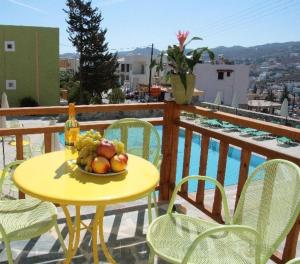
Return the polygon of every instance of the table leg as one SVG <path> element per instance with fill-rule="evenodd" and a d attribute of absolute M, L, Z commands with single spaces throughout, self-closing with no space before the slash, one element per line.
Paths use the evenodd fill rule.
<path fill-rule="evenodd" d="M 97 264 L 99 263 L 98 253 L 97 244 L 97 235 L 98 225 L 98 221 L 100 214 L 99 206 L 96 207 L 96 212 L 95 216 L 93 220 L 92 229 L 92 249 L 93 253 L 94 263 Z"/>
<path fill-rule="evenodd" d="M 68 208 L 64 205 L 62 205 L 63 210 L 66 217 L 66 221 L 69 233 L 69 239 L 68 250 L 65 262 L 65 264 L 67 264 L 71 263 L 71 261 L 74 255 L 75 255 L 79 245 L 80 233 L 80 226 L 81 222 L 80 213 L 80 206 L 76 206 L 75 224 L 73 224 Z"/>
<path fill-rule="evenodd" d="M 3 159 L 3 167 L 5 167 L 5 155 L 4 142 L 4 137 L 2 137 L 2 145 Z"/>
<path fill-rule="evenodd" d="M 105 243 L 104 238 L 103 221 L 105 209 L 105 206 L 98 206 L 97 209 L 98 212 L 99 210 L 99 235 L 100 239 L 101 247 L 106 258 L 110 263 L 116 264 L 116 262 L 110 254 L 108 249 Z"/>

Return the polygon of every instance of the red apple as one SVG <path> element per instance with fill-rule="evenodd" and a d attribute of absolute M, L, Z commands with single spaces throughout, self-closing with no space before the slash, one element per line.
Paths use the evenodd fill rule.
<path fill-rule="evenodd" d="M 99 157 L 95 157 L 92 163 L 92 168 L 95 173 L 107 173 L 110 169 L 110 162 L 106 158 L 98 156 Z"/>
<path fill-rule="evenodd" d="M 97 149 L 97 154 L 100 156 L 102 156 L 108 159 L 111 159 L 116 153 L 116 149 L 113 143 L 114 142 L 109 141 L 104 139 L 105 140 L 101 140 L 99 145 Z"/>
<path fill-rule="evenodd" d="M 125 159 L 126 159 L 126 164 L 128 161 L 128 157 L 127 153 L 122 153 L 118 155 L 120 156 Z"/>
<path fill-rule="evenodd" d="M 117 172 L 125 170 L 127 166 L 128 157 L 127 154 L 121 154 L 113 156 L 111 160 L 110 161 L 112 171 Z"/>

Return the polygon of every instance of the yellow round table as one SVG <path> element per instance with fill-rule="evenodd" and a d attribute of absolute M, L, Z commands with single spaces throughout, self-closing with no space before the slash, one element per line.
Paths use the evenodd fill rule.
<path fill-rule="evenodd" d="M 159 173 L 156 167 L 151 163 L 139 157 L 129 154 L 128 164 L 126 173 L 116 176 L 96 176 L 88 175 L 80 171 L 76 165 L 65 160 L 65 151 L 53 152 L 35 157 L 24 162 L 14 172 L 13 179 L 17 187 L 23 192 L 39 199 L 60 204 L 64 211 L 69 231 L 69 243 L 68 252 L 65 263 L 70 263 L 78 248 L 81 225 L 92 232 L 92 243 L 94 263 L 98 263 L 97 239 L 97 230 L 99 230 L 100 241 L 104 254 L 109 262 L 115 263 L 108 250 L 104 241 L 103 228 L 103 218 L 106 205 L 134 200 L 145 196 L 154 190 L 159 180 Z M 96 214 L 90 226 L 86 226 L 81 220 L 80 213 L 80 207 L 84 205 L 96 205 Z M 76 211 L 75 223 L 73 224 L 67 205 L 75 205 Z"/>

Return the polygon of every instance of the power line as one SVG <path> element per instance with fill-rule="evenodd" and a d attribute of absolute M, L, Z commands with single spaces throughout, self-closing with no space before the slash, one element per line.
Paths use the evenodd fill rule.
<path fill-rule="evenodd" d="M 244 20 L 250 19 L 252 22 L 253 18 L 254 18 L 267 14 L 269 14 L 272 10 L 271 15 L 273 11 L 275 11 L 282 10 L 299 3 L 298 0 L 294 0 L 292 0 L 288 3 L 291 5 L 277 5 L 269 6 L 268 8 L 260 9 L 258 10 L 260 11 L 253 13 L 255 14 L 250 14 L 246 16 L 242 16 Z M 217 32 L 221 31 L 224 29 L 229 27 L 230 26 L 234 26 L 243 23 L 244 21 L 233 21 L 230 23 L 224 24 L 215 30 Z M 294 1 L 294 5 L 293 2 L 293 1 Z"/>
<path fill-rule="evenodd" d="M 230 30 L 235 30 L 241 27 L 253 22 L 261 19 L 265 19 L 267 16 L 271 16 L 278 13 L 282 13 L 293 7 L 297 7 L 298 4 L 300 4 L 300 2 L 295 1 L 293 4 L 287 5 L 284 7 L 277 8 L 269 10 L 269 12 L 265 12 L 261 14 L 257 13 L 256 15 L 247 18 L 248 20 L 243 21 L 234 25 L 227 25 L 218 31 L 213 32 L 208 35 L 209 36 L 213 34 L 212 38 L 208 38 L 211 40 L 214 40 L 218 38 L 221 35 L 229 31 Z"/>
<path fill-rule="evenodd" d="M 229 21 L 229 22 L 233 20 L 233 21 L 238 19 L 236 18 L 241 18 L 245 16 L 254 12 L 257 13 L 258 9 L 259 11 L 265 8 L 270 8 L 270 2 L 274 4 L 274 0 L 266 0 L 259 5 L 259 6 L 256 4 L 253 6 L 241 10 L 237 12 L 235 12 L 230 15 L 216 21 L 210 24 L 209 24 L 201 29 L 201 27 L 200 26 L 200 30 L 204 30 L 204 31 L 208 29 L 212 30 L 216 29 L 220 26 L 224 25 L 224 20 L 225 22 L 225 23 Z M 284 0 L 277 0 L 277 3 L 282 1 Z"/>

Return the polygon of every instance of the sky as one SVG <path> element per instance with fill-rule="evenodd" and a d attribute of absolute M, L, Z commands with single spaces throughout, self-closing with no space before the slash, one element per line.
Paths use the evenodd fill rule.
<path fill-rule="evenodd" d="M 176 44 L 176 31 L 181 30 L 188 30 L 191 36 L 200 36 L 204 40 L 191 43 L 190 48 L 206 46 L 212 48 L 219 46 L 251 46 L 277 42 L 300 41 L 300 0 L 188 0 L 92 0 L 93 5 L 99 8 L 103 16 L 102 27 L 107 29 L 106 39 L 111 51 L 122 51 L 131 50 L 137 47 L 150 46 L 152 42 L 155 48 L 165 50 L 169 44 Z M 74 48 L 68 39 L 66 16 L 62 9 L 66 8 L 64 0 L 0 0 L 0 24 L 15 25 L 58 27 L 60 31 L 60 53 L 75 52 Z"/>

